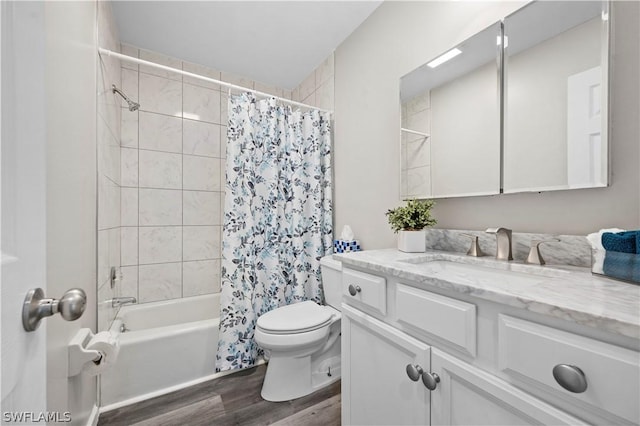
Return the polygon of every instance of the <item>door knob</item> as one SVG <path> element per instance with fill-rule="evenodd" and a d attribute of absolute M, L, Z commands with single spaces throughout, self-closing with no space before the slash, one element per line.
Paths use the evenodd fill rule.
<path fill-rule="evenodd" d="M 361 287 L 359 286 L 349 285 L 348 290 L 351 296 L 356 296 L 357 293 L 361 292 Z"/>
<path fill-rule="evenodd" d="M 419 380 L 421 376 L 424 372 L 422 368 L 418 365 L 407 364 L 406 368 L 406 372 L 408 376 L 411 380 L 415 382 Z"/>
<path fill-rule="evenodd" d="M 82 289 L 76 288 L 68 290 L 60 299 L 45 298 L 43 290 L 39 288 L 29 290 L 24 301 L 22 313 L 22 320 L 24 329 L 29 332 L 36 330 L 39 325 L 41 319 L 58 313 L 67 321 L 72 321 L 80 318 L 85 310 L 87 297 L 85 292 Z"/>
<path fill-rule="evenodd" d="M 421 376 L 422 377 L 422 381 L 425 387 L 431 391 L 435 390 L 440 380 L 439 376 L 435 373 L 433 373 L 423 372 Z"/>
<path fill-rule="evenodd" d="M 553 375 L 557 383 L 565 389 L 574 393 L 582 393 L 586 391 L 587 387 L 587 381 L 584 372 L 576 366 L 565 364 L 557 364 L 552 371 Z"/>

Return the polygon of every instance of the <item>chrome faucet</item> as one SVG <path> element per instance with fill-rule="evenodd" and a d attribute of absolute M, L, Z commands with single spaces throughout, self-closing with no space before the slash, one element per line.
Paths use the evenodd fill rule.
<path fill-rule="evenodd" d="M 490 228 L 485 231 L 488 233 L 496 235 L 497 243 L 496 259 L 501 260 L 506 260 L 508 261 L 513 260 L 512 251 L 512 230 L 505 228 Z"/>
<path fill-rule="evenodd" d="M 112 307 L 117 307 L 128 304 L 133 304 L 137 303 L 137 299 L 134 297 L 114 297 L 111 302 L 112 302 Z"/>

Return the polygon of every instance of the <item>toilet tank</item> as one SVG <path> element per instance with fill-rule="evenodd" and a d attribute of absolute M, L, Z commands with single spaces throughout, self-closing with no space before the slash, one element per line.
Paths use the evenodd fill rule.
<path fill-rule="evenodd" d="M 327 304 L 338 310 L 341 310 L 342 292 L 341 288 L 342 278 L 341 274 L 342 268 L 342 263 L 333 259 L 331 254 L 322 258 L 320 262 L 321 266 L 322 281 L 324 290 L 325 302 Z"/>

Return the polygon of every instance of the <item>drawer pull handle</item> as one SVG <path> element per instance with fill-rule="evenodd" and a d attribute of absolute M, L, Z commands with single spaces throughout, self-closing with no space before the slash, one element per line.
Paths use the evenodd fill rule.
<path fill-rule="evenodd" d="M 581 369 L 576 366 L 565 364 L 558 364 L 553 369 L 553 375 L 557 383 L 565 389 L 574 393 L 582 393 L 586 391 L 587 387 L 587 381 L 585 375 Z"/>
<path fill-rule="evenodd" d="M 424 372 L 422 368 L 418 365 L 407 364 L 406 369 L 407 374 L 410 379 L 415 382 L 419 380 L 421 376 Z"/>
<path fill-rule="evenodd" d="M 348 290 L 351 296 L 356 296 L 356 294 L 361 292 L 361 287 L 359 286 L 349 285 Z"/>
<path fill-rule="evenodd" d="M 437 386 L 437 385 L 440 381 L 440 377 L 435 373 L 431 373 L 425 372 L 422 375 L 422 381 L 425 387 L 431 391 L 435 390 Z"/>

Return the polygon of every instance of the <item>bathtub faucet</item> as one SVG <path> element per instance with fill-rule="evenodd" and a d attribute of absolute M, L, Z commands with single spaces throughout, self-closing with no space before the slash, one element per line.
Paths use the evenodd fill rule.
<path fill-rule="evenodd" d="M 137 301 L 135 297 L 114 297 L 112 300 L 112 307 L 117 307 L 128 304 L 133 304 L 137 303 Z"/>

